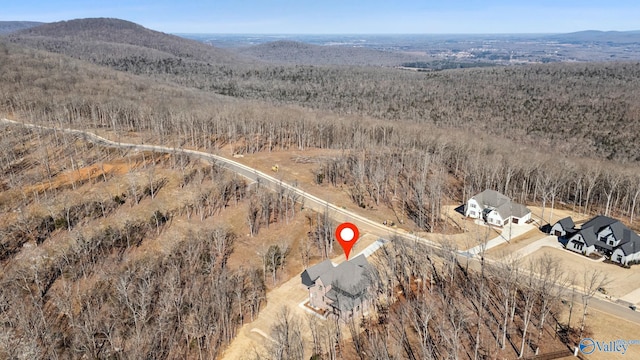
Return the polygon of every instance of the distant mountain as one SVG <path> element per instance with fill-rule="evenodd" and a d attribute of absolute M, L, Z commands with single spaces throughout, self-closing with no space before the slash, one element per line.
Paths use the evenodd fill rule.
<path fill-rule="evenodd" d="M 333 45 L 329 46 L 314 45 L 295 41 L 285 40 L 281 40 L 252 46 L 232 49 L 236 53 L 271 63 L 309 65 L 384 65 L 388 66 L 399 65 L 408 61 L 416 61 L 422 59 L 422 57 L 399 52 L 390 52 L 371 49 L 363 47 Z"/>
<path fill-rule="evenodd" d="M 562 34 L 557 34 L 547 37 L 563 42 L 598 42 L 621 43 L 621 44 L 628 43 L 640 43 L 640 30 L 632 31 L 609 31 L 587 30 L 577 32 Z"/>
<path fill-rule="evenodd" d="M 99 63 L 116 63 L 122 59 L 142 58 L 147 60 L 174 59 L 203 61 L 209 63 L 233 63 L 239 61 L 238 57 L 225 50 L 219 49 L 203 43 L 148 29 L 134 23 L 124 20 L 108 18 L 90 18 L 50 23 L 22 30 L 9 35 L 10 41 L 32 47 Z"/>
<path fill-rule="evenodd" d="M 0 21 L 0 35 L 4 35 L 16 32 L 21 30 L 31 28 L 45 24 L 41 22 L 21 21 Z"/>

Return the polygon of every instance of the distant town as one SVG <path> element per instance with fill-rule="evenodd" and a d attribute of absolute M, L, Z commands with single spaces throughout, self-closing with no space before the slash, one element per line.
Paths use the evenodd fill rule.
<path fill-rule="evenodd" d="M 573 33 L 561 34 L 493 34 L 489 35 L 469 34 L 435 35 L 425 34 L 389 35 L 313 35 L 277 34 L 270 35 L 246 34 L 177 34 L 180 36 L 204 42 L 217 47 L 229 48 L 236 47 L 248 47 L 276 41 L 294 41 L 313 45 L 355 47 L 406 54 L 408 63 L 417 56 L 424 56 L 426 61 L 447 60 L 465 63 L 490 63 L 503 65 L 522 63 L 588 61 L 613 61 L 640 60 L 640 31 L 617 32 L 613 31 L 582 31 Z"/>

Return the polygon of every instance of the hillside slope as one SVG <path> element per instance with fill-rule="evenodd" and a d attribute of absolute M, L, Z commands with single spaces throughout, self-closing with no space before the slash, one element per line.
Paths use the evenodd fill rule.
<path fill-rule="evenodd" d="M 340 115 L 356 114 L 397 122 L 401 124 L 416 123 L 448 129 L 457 128 L 478 135 L 487 134 L 531 145 L 571 152 L 580 156 L 639 161 L 640 153 L 633 140 L 639 132 L 640 107 L 637 102 L 640 64 L 627 62 L 546 64 L 477 69 L 462 69 L 425 73 L 370 66 L 269 65 L 263 62 L 235 61 L 217 63 L 194 60 L 197 54 L 190 57 L 177 57 L 158 48 L 144 47 L 122 40 L 118 43 L 99 42 L 78 27 L 79 33 L 66 40 L 61 30 L 57 37 L 27 37 L 53 48 L 55 52 L 70 53 L 96 64 L 127 72 L 208 92 L 280 106 L 284 104 L 327 111 Z M 298 52 L 310 54 L 318 49 L 295 43 L 280 43 L 290 49 L 299 47 Z M 177 43 L 192 44 L 190 40 L 172 37 Z M 56 88 L 70 81 L 64 78 L 51 86 Z M 197 48 L 219 50 L 197 42 Z M 90 41 L 74 41 L 73 37 L 94 39 Z M 8 89 L 15 86 L 14 80 L 7 83 Z M 26 32 L 37 32 L 42 30 L 33 29 Z M 167 103 L 166 97 L 160 101 Z"/>
<path fill-rule="evenodd" d="M 43 24 L 42 22 L 22 21 L 0 21 L 0 35 L 4 35 L 8 34 L 33 27 L 39 26 Z"/>
<path fill-rule="evenodd" d="M 396 66 L 408 61 L 417 61 L 424 58 L 417 56 L 396 52 L 391 52 L 375 50 L 362 47 L 334 46 L 322 46 L 293 41 L 282 40 L 253 46 L 235 49 L 234 51 L 243 55 L 273 63 L 284 64 L 309 65 L 367 65 Z"/>
<path fill-rule="evenodd" d="M 238 57 L 226 51 L 195 41 L 148 29 L 140 25 L 124 20 L 108 18 L 89 18 L 51 23 L 19 31 L 9 36 L 10 41 L 39 49 L 63 54 L 76 58 L 102 63 L 122 59 L 139 57 L 156 59 L 167 58 L 194 60 L 211 63 L 235 63 L 241 61 Z"/>
<path fill-rule="evenodd" d="M 557 34 L 549 36 L 547 38 L 565 42 L 574 43 L 588 42 L 593 43 L 634 44 L 640 43 L 640 30 L 632 31 L 610 31 L 588 30 L 583 31 L 561 34 Z"/>

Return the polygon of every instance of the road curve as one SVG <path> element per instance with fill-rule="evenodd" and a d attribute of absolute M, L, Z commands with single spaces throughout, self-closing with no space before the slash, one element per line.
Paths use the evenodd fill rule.
<path fill-rule="evenodd" d="M 327 211 L 330 218 L 339 222 L 350 221 L 363 230 L 377 236 L 389 238 L 395 235 L 409 240 L 421 242 L 434 247 L 440 248 L 440 244 L 410 234 L 400 229 L 393 229 L 321 199 L 298 188 L 257 170 L 232 160 L 214 154 L 193 150 L 155 145 L 126 143 L 113 141 L 99 136 L 90 132 L 76 129 L 64 129 L 39 125 L 24 123 L 2 118 L 0 122 L 32 128 L 50 131 L 59 131 L 75 135 L 95 144 L 108 147 L 176 154 L 187 154 L 191 156 L 210 161 L 215 164 L 228 169 L 252 181 L 258 182 L 272 190 L 283 188 L 300 196 L 304 201 L 304 207 L 321 213 Z"/>
<path fill-rule="evenodd" d="M 352 222 L 365 231 L 377 236 L 389 239 L 394 235 L 412 241 L 417 241 L 435 248 L 441 248 L 440 244 L 407 232 L 399 229 L 392 229 L 362 216 L 323 200 L 298 188 L 257 170 L 221 156 L 199 151 L 161 146 L 117 142 L 106 139 L 90 132 L 74 129 L 64 129 L 39 125 L 18 122 L 1 117 L 0 122 L 14 125 L 51 131 L 60 131 L 78 136 L 95 144 L 110 147 L 175 154 L 188 154 L 195 157 L 208 160 L 217 165 L 222 166 L 252 181 L 259 182 L 273 190 L 284 188 L 297 194 L 305 200 L 304 206 L 318 212 L 327 211 L 329 217 L 339 222 L 348 221 Z M 636 312 L 622 305 L 595 297 L 590 300 L 590 306 L 596 309 L 621 318 L 640 324 L 640 312 Z M 470 254 L 463 251 L 458 251 L 459 258 L 469 258 Z M 488 263 L 492 261 L 485 259 Z M 474 256 L 473 260 L 478 260 Z"/>

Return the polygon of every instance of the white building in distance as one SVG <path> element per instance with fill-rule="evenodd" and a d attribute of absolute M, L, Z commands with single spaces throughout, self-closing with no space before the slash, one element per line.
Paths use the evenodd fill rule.
<path fill-rule="evenodd" d="M 488 189 L 470 198 L 467 202 L 465 208 L 465 216 L 484 220 L 488 224 L 496 226 L 504 226 L 512 222 L 515 224 L 522 224 L 528 222 L 531 218 L 531 211 L 525 206 L 514 202 L 508 197 L 494 190 Z"/>

